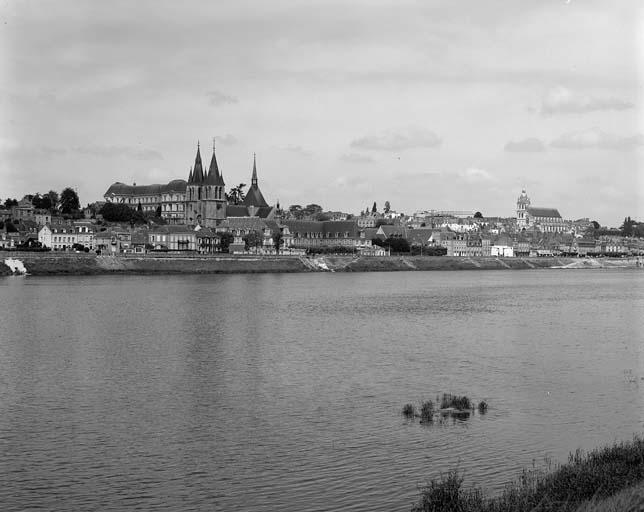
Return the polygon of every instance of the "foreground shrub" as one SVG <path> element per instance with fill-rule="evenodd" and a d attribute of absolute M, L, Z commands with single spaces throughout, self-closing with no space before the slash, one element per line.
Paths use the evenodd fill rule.
<path fill-rule="evenodd" d="M 439 481 L 432 480 L 428 486 L 423 489 L 419 503 L 411 509 L 415 511 L 500 512 L 573 512 L 582 504 L 590 500 L 597 501 L 611 496 L 624 489 L 630 488 L 644 481 L 644 439 L 637 436 L 632 442 L 616 444 L 585 454 L 579 450 L 569 456 L 568 463 L 560 465 L 553 471 L 524 471 L 519 480 L 509 485 L 499 497 L 484 499 L 479 489 L 461 489 L 463 478 L 453 471 Z"/>

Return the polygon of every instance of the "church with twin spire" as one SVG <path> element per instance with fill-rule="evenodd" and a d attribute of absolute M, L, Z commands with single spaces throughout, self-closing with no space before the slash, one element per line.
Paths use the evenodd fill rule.
<path fill-rule="evenodd" d="M 126 204 L 133 208 L 139 208 L 146 212 L 156 212 L 170 224 L 181 224 L 211 228 L 216 228 L 228 224 L 229 220 L 248 218 L 271 220 L 275 217 L 276 208 L 268 204 L 259 188 L 256 158 L 253 154 L 253 166 L 250 187 L 242 200 L 229 198 L 226 193 L 223 175 L 219 168 L 213 140 L 213 152 L 207 170 L 203 164 L 199 142 L 193 166 L 190 169 L 187 182 L 183 180 L 173 180 L 167 184 L 141 185 L 128 185 L 119 182 L 112 184 L 104 195 L 105 201 Z"/>

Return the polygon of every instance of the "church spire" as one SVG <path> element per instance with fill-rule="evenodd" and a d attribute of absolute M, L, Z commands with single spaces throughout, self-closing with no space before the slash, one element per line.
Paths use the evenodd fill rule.
<path fill-rule="evenodd" d="M 198 140 L 197 153 L 195 159 L 193 174 L 193 181 L 197 183 L 201 183 L 204 181 L 204 177 L 200 152 L 200 145 Z"/>
<path fill-rule="evenodd" d="M 188 184 L 193 182 L 193 174 L 192 165 L 189 170 Z"/>
<path fill-rule="evenodd" d="M 253 169 L 251 182 L 251 186 L 258 186 L 258 182 L 256 166 L 256 155 L 257 154 L 253 153 Z"/>
<path fill-rule="evenodd" d="M 213 137 L 213 151 L 208 173 L 206 178 L 206 182 L 211 185 L 219 186 L 223 187 L 225 184 L 222 176 L 219 170 L 215 152 L 215 140 Z"/>

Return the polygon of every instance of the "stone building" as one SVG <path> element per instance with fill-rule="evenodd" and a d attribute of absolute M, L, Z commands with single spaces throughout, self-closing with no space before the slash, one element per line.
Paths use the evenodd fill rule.
<path fill-rule="evenodd" d="M 544 232 L 566 232 L 569 228 L 569 224 L 561 216 L 556 208 L 533 207 L 527 194 L 524 188 L 517 200 L 516 211 L 517 230 L 528 229 L 534 229 Z"/>
<path fill-rule="evenodd" d="M 268 204 L 259 188 L 257 172 L 256 158 L 254 155 L 251 186 L 240 204 L 231 204 L 227 199 L 223 174 L 219 169 L 214 147 L 209 167 L 205 171 L 198 142 L 194 164 L 189 171 L 188 180 L 174 180 L 166 185 L 127 185 L 119 182 L 112 184 L 104 195 L 105 201 L 125 204 L 135 209 L 140 204 L 144 213 L 160 212 L 161 216 L 170 224 L 181 224 L 211 228 L 219 228 L 226 219 L 232 217 L 236 218 L 255 217 L 269 220 L 275 218 L 276 208 Z"/>

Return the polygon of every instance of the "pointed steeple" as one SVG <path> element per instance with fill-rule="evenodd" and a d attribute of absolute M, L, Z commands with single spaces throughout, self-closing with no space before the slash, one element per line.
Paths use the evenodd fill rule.
<path fill-rule="evenodd" d="M 201 183 L 204 181 L 204 177 L 200 152 L 200 146 L 198 141 L 197 153 L 195 160 L 193 175 L 193 181 L 196 183 Z"/>
<path fill-rule="evenodd" d="M 256 156 L 254 152 L 253 159 L 253 169 L 251 182 L 251 186 L 248 191 L 242 203 L 246 206 L 263 207 L 267 207 L 268 205 L 261 192 L 259 188 L 258 183 L 256 164 Z"/>
<path fill-rule="evenodd" d="M 193 181 L 193 172 L 192 167 L 190 167 L 189 172 L 188 183 L 192 183 Z"/>
<path fill-rule="evenodd" d="M 215 140 L 213 137 L 213 152 L 208 173 L 206 180 L 207 183 L 212 185 L 219 186 L 224 186 L 225 184 L 219 170 L 215 152 Z"/>
<path fill-rule="evenodd" d="M 257 174 L 256 165 L 256 155 L 257 154 L 253 153 L 253 169 L 251 182 L 251 186 L 257 186 L 258 184 Z"/>

